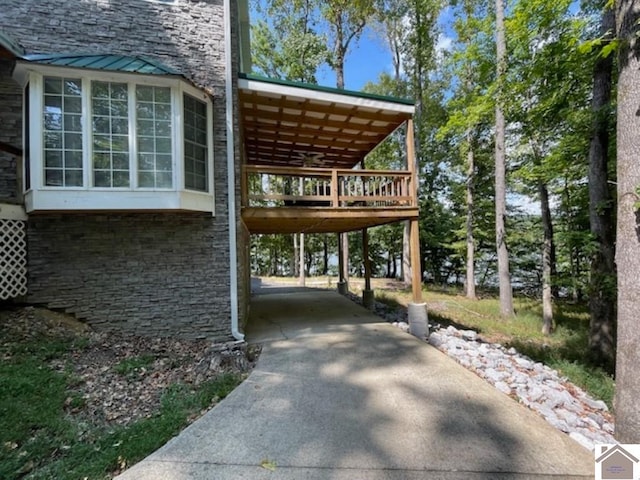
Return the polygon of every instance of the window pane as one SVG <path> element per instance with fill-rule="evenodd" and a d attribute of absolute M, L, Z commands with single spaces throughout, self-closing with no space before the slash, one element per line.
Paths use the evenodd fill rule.
<path fill-rule="evenodd" d="M 171 135 L 171 122 L 169 121 L 159 121 L 155 122 L 155 134 L 159 136 L 170 137 Z"/>
<path fill-rule="evenodd" d="M 125 187 L 129 185 L 129 136 L 128 87 L 127 83 L 103 82 L 92 82 L 92 128 L 94 153 L 93 157 L 94 187 Z"/>
<path fill-rule="evenodd" d="M 129 167 L 129 157 L 128 153 L 115 153 L 112 155 L 113 169 L 118 170 L 128 171 Z"/>
<path fill-rule="evenodd" d="M 44 133 L 45 139 L 45 149 L 54 149 L 62 151 L 62 144 L 63 146 L 62 138 L 62 134 L 54 131 L 46 131 L 46 129 Z"/>
<path fill-rule="evenodd" d="M 154 128 L 154 124 L 153 120 L 138 120 L 137 124 L 138 132 L 138 136 L 153 136 L 155 132 Z"/>
<path fill-rule="evenodd" d="M 81 96 L 81 79 L 71 79 L 65 78 L 63 84 L 64 82 L 64 96 Z"/>
<path fill-rule="evenodd" d="M 113 172 L 113 187 L 129 187 L 130 183 L 129 172 L 127 171 L 117 171 L 117 170 Z"/>
<path fill-rule="evenodd" d="M 66 112 L 72 113 L 76 113 L 80 114 L 82 110 L 82 102 L 80 97 L 65 97 L 64 107 Z"/>
<path fill-rule="evenodd" d="M 142 188 L 173 188 L 172 155 L 172 132 L 171 123 L 172 113 L 170 88 L 162 87 L 136 86 L 136 116 L 137 138 L 138 186 Z"/>
<path fill-rule="evenodd" d="M 184 95 L 184 129 L 185 133 L 184 144 L 184 156 L 185 188 L 200 191 L 208 191 L 208 158 L 207 113 L 206 104 L 188 95 Z"/>
<path fill-rule="evenodd" d="M 93 153 L 93 165 L 95 170 L 105 170 L 110 168 L 111 159 L 110 154 L 106 153 Z"/>
<path fill-rule="evenodd" d="M 157 155 L 156 158 L 157 159 L 156 163 L 156 167 L 158 171 L 171 172 L 172 168 L 172 158 L 170 154 L 166 155 Z"/>
<path fill-rule="evenodd" d="M 155 156 L 152 154 L 138 154 L 138 166 L 139 170 L 144 171 L 150 171 L 155 169 Z"/>
<path fill-rule="evenodd" d="M 172 176 L 171 172 L 158 172 L 156 175 L 156 187 L 159 188 L 171 188 L 172 186 Z"/>
<path fill-rule="evenodd" d="M 65 150 L 71 149 L 78 150 L 82 150 L 82 133 L 65 133 L 64 138 L 64 144 Z"/>
<path fill-rule="evenodd" d="M 82 186 L 83 179 L 82 178 L 82 170 L 65 170 L 65 186 Z"/>
<path fill-rule="evenodd" d="M 60 168 L 63 166 L 62 157 L 62 152 L 53 150 L 45 150 L 45 168 Z"/>
<path fill-rule="evenodd" d="M 45 184 L 48 186 L 64 186 L 62 181 L 63 173 L 63 169 L 45 169 Z"/>
<path fill-rule="evenodd" d="M 66 151 L 65 154 L 65 167 L 67 168 L 82 169 L 82 151 Z"/>
<path fill-rule="evenodd" d="M 44 81 L 45 89 L 45 94 L 54 93 L 52 94 L 62 95 L 62 79 L 54 77 L 45 77 Z"/>
<path fill-rule="evenodd" d="M 153 87 L 141 86 L 136 86 L 136 98 L 138 102 L 153 102 Z"/>
<path fill-rule="evenodd" d="M 43 131 L 45 152 L 44 171 L 45 186 L 82 186 L 83 181 L 82 160 L 83 139 L 81 110 L 82 100 L 82 83 L 80 79 L 56 77 L 44 77 L 44 120 Z"/>
<path fill-rule="evenodd" d="M 65 131 L 80 132 L 82 131 L 82 124 L 80 115 L 64 115 L 64 127 Z"/>
<path fill-rule="evenodd" d="M 111 177 L 109 171 L 100 171 L 96 170 L 94 173 L 94 187 L 111 187 Z"/>
<path fill-rule="evenodd" d="M 144 172 L 140 171 L 138 177 L 138 181 L 139 187 L 146 188 L 153 188 L 155 185 L 155 177 L 154 173 L 150 172 Z"/>

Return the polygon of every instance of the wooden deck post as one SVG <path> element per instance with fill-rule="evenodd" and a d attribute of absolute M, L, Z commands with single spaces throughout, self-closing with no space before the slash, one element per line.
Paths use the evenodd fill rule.
<path fill-rule="evenodd" d="M 422 303 L 422 289 L 421 266 L 420 246 L 419 235 L 419 221 L 416 219 L 411 220 L 410 231 L 410 250 L 411 262 L 412 284 L 413 303 Z"/>
<path fill-rule="evenodd" d="M 417 218 L 410 221 L 410 255 L 412 287 L 412 301 L 408 306 L 408 316 L 410 331 L 415 337 L 426 339 L 429 335 L 428 321 L 426 305 L 423 301 L 422 294 L 422 278 L 419 231 L 419 221 Z M 407 167 L 411 174 L 410 193 L 412 206 L 418 207 L 418 185 L 417 164 L 415 151 L 414 124 L 411 118 L 407 122 L 406 148 L 407 150 Z"/>
<path fill-rule="evenodd" d="M 417 176 L 417 170 L 415 148 L 414 125 L 413 119 L 408 119 L 406 129 L 406 144 L 407 164 L 407 168 L 411 175 L 408 195 L 411 197 L 411 206 L 417 206 L 417 191 L 418 187 Z"/>
<path fill-rule="evenodd" d="M 348 289 L 347 283 L 344 277 L 345 265 L 345 256 L 343 248 L 342 239 L 343 234 L 339 233 L 337 235 L 338 245 L 339 277 L 338 288 L 338 292 L 344 295 L 347 293 Z"/>

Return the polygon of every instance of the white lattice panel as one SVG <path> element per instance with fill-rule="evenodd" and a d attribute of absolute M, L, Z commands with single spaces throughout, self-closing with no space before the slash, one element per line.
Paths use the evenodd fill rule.
<path fill-rule="evenodd" d="M 27 294 L 27 254 L 26 231 L 25 222 L 20 220 L 0 219 L 0 300 L 5 300 Z"/>

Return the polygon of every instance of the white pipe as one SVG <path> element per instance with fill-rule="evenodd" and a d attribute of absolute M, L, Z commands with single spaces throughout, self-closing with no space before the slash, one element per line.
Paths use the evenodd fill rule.
<path fill-rule="evenodd" d="M 226 129 L 227 160 L 228 180 L 228 205 L 229 239 L 230 290 L 231 314 L 231 331 L 234 338 L 240 341 L 244 340 L 244 334 L 239 331 L 238 296 L 238 271 L 237 248 L 235 177 L 235 165 L 233 111 L 233 80 L 232 67 L 233 63 L 232 54 L 231 9 L 230 0 L 224 0 L 225 70 Z"/>

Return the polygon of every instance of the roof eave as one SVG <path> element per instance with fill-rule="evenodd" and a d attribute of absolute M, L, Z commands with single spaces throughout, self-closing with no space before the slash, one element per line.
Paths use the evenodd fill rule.
<path fill-rule="evenodd" d="M 243 90 L 276 95 L 297 97 L 331 103 L 346 105 L 360 108 L 404 114 L 408 119 L 415 114 L 415 105 L 408 101 L 349 91 L 341 91 L 337 89 L 319 88 L 309 85 L 296 84 L 292 82 L 285 82 L 267 81 L 244 75 L 238 79 L 238 87 Z"/>

